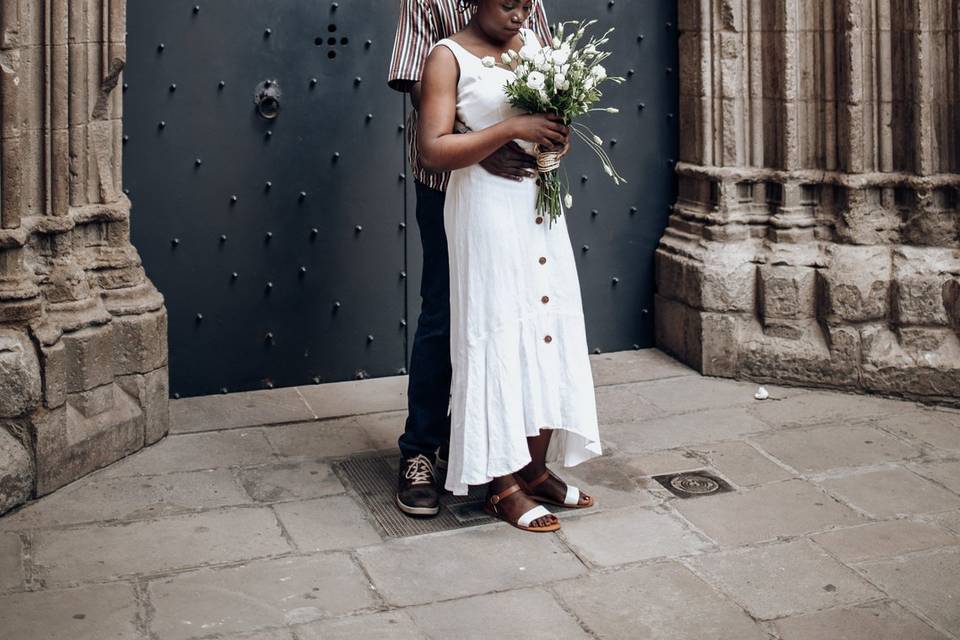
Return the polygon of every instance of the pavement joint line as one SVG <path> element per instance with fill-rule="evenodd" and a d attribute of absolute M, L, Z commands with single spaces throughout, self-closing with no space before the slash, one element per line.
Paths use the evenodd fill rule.
<path fill-rule="evenodd" d="M 912 461 L 902 466 L 907 470 L 907 471 L 955 495 L 960 495 L 958 491 L 953 489 L 945 484 L 941 481 L 923 474 L 920 469 L 915 468 L 922 465 Z M 946 458 L 948 459 L 930 460 L 924 462 L 957 462 L 957 458 Z M 943 511 L 952 511 L 955 509 L 951 508 Z"/>
<path fill-rule="evenodd" d="M 361 573 L 364 577 L 373 596 L 378 605 L 377 609 L 389 610 L 389 605 L 380 590 L 377 586 L 367 568 L 362 562 L 356 550 L 352 549 L 348 554 L 351 562 Z"/>
<path fill-rule="evenodd" d="M 281 536 L 294 553 L 302 553 L 302 551 L 296 543 L 285 526 L 282 520 L 273 505 L 269 505 L 269 509 L 273 516 Z"/>
<path fill-rule="evenodd" d="M 914 606 L 912 602 L 907 598 L 896 598 L 887 592 L 886 587 L 877 579 L 872 579 L 861 567 L 864 565 L 874 564 L 882 562 L 889 562 L 891 559 L 878 559 L 867 562 L 845 565 L 855 573 L 863 580 L 872 586 L 889 599 L 902 607 L 917 617 L 929 626 L 951 638 L 959 638 L 954 633 L 942 627 L 926 615 L 921 608 Z M 920 553 L 915 554 L 911 554 L 915 557 L 919 557 Z"/>
<path fill-rule="evenodd" d="M 293 387 L 296 394 L 304 405 L 310 412 L 313 416 L 314 420 L 318 420 L 319 416 L 309 403 L 306 398 L 301 391 L 299 386 Z"/>
<path fill-rule="evenodd" d="M 133 591 L 135 604 L 135 616 L 134 623 L 138 633 L 146 640 L 152 640 L 158 636 L 150 631 L 151 623 L 155 614 L 155 609 L 151 601 L 149 591 L 149 584 L 145 581 L 138 579 L 133 579 L 130 585 Z"/>
<path fill-rule="evenodd" d="M 567 603 L 556 591 L 552 584 L 544 584 L 541 588 L 551 596 L 560 609 L 567 613 L 588 636 L 596 640 L 601 640 L 601 638 Z"/>
<path fill-rule="evenodd" d="M 675 563 L 691 574 L 694 578 L 704 585 L 722 600 L 734 607 L 749 619 L 760 626 L 763 621 L 752 615 L 749 610 L 718 585 L 707 579 L 707 577 L 697 572 L 691 562 L 693 557 L 678 558 Z"/>

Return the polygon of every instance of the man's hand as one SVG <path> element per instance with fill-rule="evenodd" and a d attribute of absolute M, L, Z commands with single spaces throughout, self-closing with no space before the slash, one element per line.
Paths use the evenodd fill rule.
<path fill-rule="evenodd" d="M 520 181 L 524 178 L 533 176 L 537 158 L 525 152 L 516 142 L 511 141 L 481 162 L 480 165 L 491 174 L 508 179 Z"/>

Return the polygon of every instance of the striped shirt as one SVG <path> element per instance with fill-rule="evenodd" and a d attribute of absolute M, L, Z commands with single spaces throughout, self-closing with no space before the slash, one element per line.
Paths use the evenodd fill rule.
<path fill-rule="evenodd" d="M 456 0 L 401 0 L 400 15 L 388 77 L 388 85 L 397 91 L 409 92 L 414 84 L 420 80 L 427 57 L 433 45 L 440 40 L 451 36 L 465 27 L 471 18 L 475 9 L 473 5 Z M 420 166 L 417 156 L 416 124 L 416 111 L 412 109 L 406 124 L 409 163 L 415 179 L 425 185 L 436 190 L 445 191 L 450 173 L 434 173 L 427 171 Z M 542 42 L 548 42 L 551 38 L 549 26 L 542 2 L 537 1 L 527 26 L 536 33 Z"/>

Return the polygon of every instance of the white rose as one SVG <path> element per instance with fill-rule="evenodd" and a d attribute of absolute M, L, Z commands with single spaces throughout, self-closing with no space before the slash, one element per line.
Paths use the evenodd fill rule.
<path fill-rule="evenodd" d="M 489 68 L 493 68 L 496 64 L 495 58 L 491 56 L 487 56 L 481 59 L 481 63 L 484 67 Z"/>
<path fill-rule="evenodd" d="M 545 87 L 546 79 L 545 75 L 538 71 L 532 71 L 527 78 L 527 86 L 536 91 L 540 91 Z"/>

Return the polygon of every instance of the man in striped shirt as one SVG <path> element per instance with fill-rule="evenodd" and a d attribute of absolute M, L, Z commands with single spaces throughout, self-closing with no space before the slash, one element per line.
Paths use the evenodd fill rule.
<path fill-rule="evenodd" d="M 428 55 L 434 43 L 463 29 L 473 16 L 476 4 L 465 0 L 401 0 L 400 16 L 388 78 L 389 87 L 410 95 L 413 108 L 406 126 L 409 162 L 414 177 L 417 200 L 416 214 L 423 251 L 423 271 L 420 290 L 422 302 L 409 368 L 408 413 L 404 434 L 398 439 L 402 457 L 396 499 L 398 507 L 408 515 L 431 516 L 439 513 L 439 491 L 434 469 L 438 451 L 447 449 L 450 434 L 449 401 L 451 384 L 449 270 L 446 238 L 443 223 L 444 192 L 450 175 L 427 172 L 417 160 L 416 119 L 420 93 L 420 78 Z M 511 142 L 480 164 L 491 174 L 514 179 L 531 175 L 536 160 Z M 548 22 L 541 2 L 537 0 L 528 25 L 544 43 L 551 39 Z M 510 5 L 524 0 L 503 0 Z"/>

